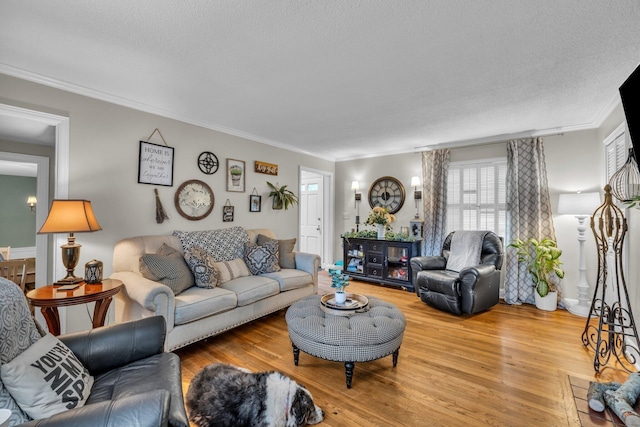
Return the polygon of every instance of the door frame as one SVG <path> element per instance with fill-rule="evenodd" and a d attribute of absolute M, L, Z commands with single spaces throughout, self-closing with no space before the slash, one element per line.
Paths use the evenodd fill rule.
<path fill-rule="evenodd" d="M 303 172 L 311 173 L 322 176 L 323 183 L 321 199 L 323 204 L 322 208 L 323 212 L 323 233 L 322 237 L 323 249 L 321 264 L 324 267 L 333 264 L 333 247 L 334 223 L 333 210 L 334 212 L 334 201 L 332 196 L 334 193 L 334 176 L 333 172 L 325 171 L 307 167 L 301 165 L 299 168 L 298 180 L 299 184 L 299 188 L 302 181 L 302 176 Z M 303 222 L 301 217 L 303 209 L 299 208 L 298 231 L 298 242 L 301 238 L 301 229 L 300 224 Z"/>
<path fill-rule="evenodd" d="M 54 170 L 53 196 L 48 198 L 68 199 L 69 190 L 70 143 L 69 139 L 70 131 L 69 117 L 19 107 L 0 103 L 0 115 L 25 119 L 41 122 L 55 127 L 55 158 L 51 161 Z M 53 244 L 49 244 L 48 235 L 39 235 L 36 239 L 36 256 L 47 261 L 36 263 L 36 287 L 44 286 L 52 280 L 51 278 L 59 277 L 66 271 L 62 267 L 62 255 L 61 250 L 54 250 L 67 242 L 67 234 L 53 234 Z M 47 207 L 36 211 L 42 211 L 44 216 L 41 223 L 37 215 L 37 228 L 39 228 L 45 220 L 49 209 L 49 200 L 38 201 Z M 60 317 L 61 333 L 66 332 L 66 308 L 59 310 Z M 40 312 L 36 310 L 36 319 L 44 323 L 44 318 Z M 45 244 L 38 244 L 41 240 Z"/>

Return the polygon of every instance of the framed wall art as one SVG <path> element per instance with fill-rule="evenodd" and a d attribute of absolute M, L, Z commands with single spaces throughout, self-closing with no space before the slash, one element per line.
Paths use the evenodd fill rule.
<path fill-rule="evenodd" d="M 256 194 L 252 194 L 251 196 L 250 194 L 250 212 L 260 212 L 261 210 L 261 196 Z"/>
<path fill-rule="evenodd" d="M 232 159 L 227 159 L 227 191 L 232 192 L 245 192 L 245 174 L 246 176 L 245 162 L 240 160 Z"/>
<path fill-rule="evenodd" d="M 229 199 L 227 199 L 225 204 L 222 208 L 223 218 L 223 222 L 233 222 L 234 218 L 234 206 L 231 206 Z"/>
<path fill-rule="evenodd" d="M 138 183 L 167 186 L 173 186 L 174 148 L 164 145 L 155 144 L 144 141 L 140 141 L 139 156 Z"/>
<path fill-rule="evenodd" d="M 181 216 L 189 220 L 200 220 L 208 216 L 212 211 L 214 204 L 214 194 L 210 187 L 202 181 L 198 180 L 189 180 L 180 185 L 175 194 L 174 201 L 176 209 Z"/>

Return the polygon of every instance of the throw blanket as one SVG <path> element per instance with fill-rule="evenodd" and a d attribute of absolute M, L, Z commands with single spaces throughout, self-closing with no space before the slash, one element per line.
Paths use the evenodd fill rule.
<path fill-rule="evenodd" d="M 249 241 L 248 233 L 241 227 L 238 226 L 225 229 L 187 232 L 179 231 L 174 231 L 173 234 L 179 237 L 184 251 L 189 252 L 196 246 L 202 248 L 212 256 L 215 262 L 230 261 L 237 258 L 242 258 L 244 254 L 244 243 Z"/>
<path fill-rule="evenodd" d="M 455 232 L 452 237 L 450 249 L 450 255 L 447 261 L 446 269 L 458 272 L 467 267 L 471 267 L 479 265 L 480 261 L 483 241 L 488 231 L 471 231 L 461 230 Z"/>

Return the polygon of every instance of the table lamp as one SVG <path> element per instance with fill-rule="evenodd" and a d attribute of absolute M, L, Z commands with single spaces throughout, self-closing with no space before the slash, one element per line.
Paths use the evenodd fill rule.
<path fill-rule="evenodd" d="M 74 233 L 83 232 L 91 232 L 101 230 L 100 226 L 96 219 L 92 209 L 91 202 L 86 200 L 68 200 L 54 199 L 51 206 L 48 216 L 38 234 L 69 233 L 68 239 L 67 243 L 61 246 L 63 263 L 67 271 L 66 277 L 54 283 L 56 285 L 73 284 L 82 282 L 83 278 L 74 276 L 74 270 L 79 260 L 80 249 L 81 245 L 75 243 L 75 238 Z"/>
<path fill-rule="evenodd" d="M 601 202 L 600 193 L 596 192 L 591 192 L 587 193 L 568 193 L 559 195 L 558 214 L 573 214 L 578 220 L 578 239 L 580 247 L 579 258 L 579 277 L 577 285 L 578 295 L 578 303 L 573 305 L 567 305 L 568 311 L 579 316 L 586 317 L 589 315 L 590 307 L 589 284 L 586 277 L 586 268 L 584 256 L 584 243 L 586 239 L 585 234 L 586 228 L 585 223 L 585 219 L 592 215 L 595 210 L 600 206 Z"/>

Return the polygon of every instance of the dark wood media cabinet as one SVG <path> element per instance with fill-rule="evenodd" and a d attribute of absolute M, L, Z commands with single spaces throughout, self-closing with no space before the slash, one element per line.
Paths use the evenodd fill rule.
<path fill-rule="evenodd" d="M 410 261 L 412 257 L 418 256 L 420 249 L 420 240 L 410 242 L 356 238 L 343 238 L 343 251 L 344 273 L 358 280 L 367 281 L 395 287 L 412 292 L 414 291 Z"/>

